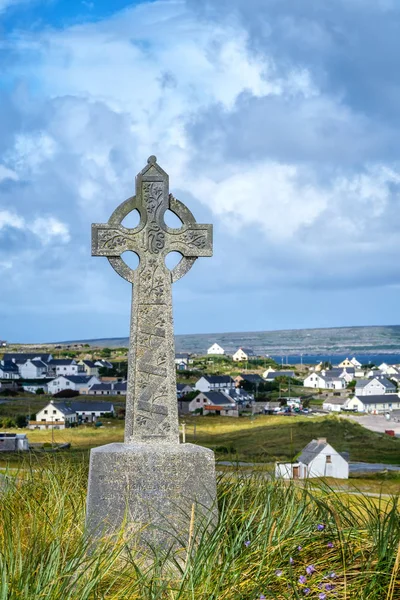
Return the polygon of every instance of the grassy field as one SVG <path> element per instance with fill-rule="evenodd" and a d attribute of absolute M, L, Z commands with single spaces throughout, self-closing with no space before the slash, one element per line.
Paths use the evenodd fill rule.
<path fill-rule="evenodd" d="M 188 547 L 188 532 L 183 532 L 177 540 L 178 548 L 174 551 L 138 552 L 132 541 L 129 551 L 122 531 L 119 540 L 104 539 L 94 547 L 86 537 L 84 528 L 87 479 L 87 464 L 55 461 L 51 456 L 41 465 L 25 462 L 17 478 L 11 476 L 4 482 L 0 507 L 0 598 L 6 600 L 204 600 L 292 600 L 306 597 L 321 600 L 400 600 L 400 542 L 399 497 L 393 497 L 380 502 L 362 495 L 354 501 L 326 486 L 301 488 L 255 476 L 221 477 L 218 483 L 219 522 L 215 530 L 203 535 L 193 535 L 199 542 Z"/>
<path fill-rule="evenodd" d="M 253 420 L 249 418 L 232 419 L 221 417 L 189 417 L 183 420 L 186 425 L 186 441 L 203 445 L 216 451 L 217 457 L 259 462 L 273 462 L 277 460 L 291 460 L 313 438 L 324 437 L 331 441 L 337 451 L 349 451 L 351 461 L 379 462 L 395 464 L 400 463 L 400 439 L 372 432 L 353 421 L 331 416 L 325 417 L 309 417 L 259 416 Z M 104 419 L 102 428 L 95 428 L 91 425 L 62 430 L 37 430 L 27 431 L 31 443 L 60 443 L 71 442 L 71 448 L 69 453 L 86 452 L 93 447 L 123 440 L 124 421 L 115 419 Z M 1 457 L 3 465 L 6 458 Z"/>

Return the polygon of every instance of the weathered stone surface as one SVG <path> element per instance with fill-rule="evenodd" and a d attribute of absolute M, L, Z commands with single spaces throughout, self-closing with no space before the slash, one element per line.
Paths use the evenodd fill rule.
<path fill-rule="evenodd" d="M 128 199 L 115 210 L 107 224 L 92 224 L 92 255 L 106 256 L 115 270 L 133 285 L 126 410 L 125 443 L 107 445 L 91 451 L 87 512 L 87 526 L 93 535 L 118 531 L 126 515 L 127 533 L 143 528 L 139 543 L 168 546 L 176 545 L 176 537 L 188 535 L 190 516 L 193 503 L 197 503 L 198 517 L 205 514 L 207 519 L 216 517 L 216 490 L 214 456 L 210 450 L 188 444 L 179 445 L 179 432 L 172 308 L 172 283 L 188 272 L 199 256 L 212 256 L 212 225 L 197 225 L 191 212 L 169 193 L 169 180 L 152 155 L 146 167 L 136 177 L 136 196 Z M 139 225 L 133 229 L 124 228 L 122 222 L 132 210 L 138 210 L 140 217 Z M 120 256 L 126 251 L 133 251 L 139 256 L 139 267 L 133 271 Z M 175 229 L 165 225 L 164 216 L 167 209 L 176 214 L 182 222 L 182 227 Z M 165 256 L 172 251 L 179 252 L 183 258 L 171 272 L 165 265 Z"/>
<path fill-rule="evenodd" d="M 87 525 L 89 531 L 94 537 L 118 531 L 125 518 L 127 523 L 126 535 L 130 537 L 136 532 L 140 532 L 138 539 L 140 545 L 161 545 L 165 547 L 187 545 L 192 507 L 195 502 L 195 525 L 202 521 L 208 522 L 217 518 L 216 497 L 216 484 L 214 464 L 214 455 L 211 450 L 191 444 L 132 444 L 114 443 L 91 450 L 89 485 L 87 505 Z"/>
<path fill-rule="evenodd" d="M 188 272 L 198 257 L 212 255 L 212 226 L 196 224 L 192 213 L 179 201 L 169 194 L 169 177 L 156 162 L 156 157 L 151 156 L 147 165 L 136 178 L 136 196 L 128 199 L 115 210 L 107 224 L 92 224 L 92 256 L 106 256 L 113 267 L 121 276 L 133 284 L 125 436 L 125 442 L 178 442 L 178 419 L 176 393 L 175 352 L 174 347 L 171 284 Z M 140 213 L 140 224 L 134 229 L 128 229 L 121 225 L 124 218 L 135 209 Z M 164 221 L 164 213 L 169 209 L 180 218 L 183 224 L 181 228 L 175 229 L 168 227 Z M 140 260 L 139 267 L 135 270 L 130 269 L 120 255 L 128 250 L 136 253 Z M 172 251 L 182 253 L 182 259 L 171 272 L 165 265 L 165 256 Z"/>

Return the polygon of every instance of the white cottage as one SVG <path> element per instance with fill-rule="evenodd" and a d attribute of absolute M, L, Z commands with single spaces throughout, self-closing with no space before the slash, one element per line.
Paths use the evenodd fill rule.
<path fill-rule="evenodd" d="M 210 355 L 224 355 L 225 353 L 225 351 L 219 344 L 215 343 L 209 348 L 208 347 L 207 354 Z"/>
<path fill-rule="evenodd" d="M 29 429 L 63 429 L 77 423 L 77 416 L 74 410 L 73 410 L 63 402 L 51 402 L 36 414 L 36 421 L 30 421 L 28 425 Z"/>
<path fill-rule="evenodd" d="M 203 409 L 204 413 L 210 413 L 217 414 L 221 416 L 225 416 L 238 417 L 239 415 L 237 405 L 233 399 L 223 392 L 212 391 L 205 393 L 201 392 L 191 401 L 189 402 L 188 411 L 192 413 L 198 409 Z"/>
<path fill-rule="evenodd" d="M 239 348 L 233 355 L 232 357 L 234 362 L 245 361 L 250 359 L 248 358 L 254 358 L 255 356 L 254 352 L 252 349 L 248 348 Z"/>
<path fill-rule="evenodd" d="M 400 409 L 400 398 L 398 394 L 381 394 L 379 395 L 357 395 L 346 401 L 345 408 L 349 410 L 353 410 L 359 412 L 364 412 L 376 414 L 389 412 Z"/>
<path fill-rule="evenodd" d="M 385 377 L 375 377 L 371 379 L 363 379 L 357 380 L 355 391 L 355 396 L 378 395 L 387 394 L 396 392 L 396 385 L 390 381 Z"/>
<path fill-rule="evenodd" d="M 53 375 L 57 376 L 62 375 L 78 375 L 81 367 L 74 359 L 52 359 L 49 364 Z"/>
<path fill-rule="evenodd" d="M 204 375 L 195 383 L 194 388 L 199 391 L 204 392 L 213 391 L 217 391 L 225 389 L 233 389 L 235 386 L 235 382 L 230 376 L 226 375 L 218 375 L 212 376 Z"/>
<path fill-rule="evenodd" d="M 347 458 L 339 453 L 327 442 L 326 438 L 320 438 L 310 442 L 303 450 L 296 461 L 292 463 L 276 463 L 275 470 L 275 476 L 287 479 L 300 479 L 318 477 L 331 477 L 341 479 L 347 479 L 349 476 L 349 466 Z"/>
<path fill-rule="evenodd" d="M 62 375 L 49 382 L 47 387 L 50 394 L 54 394 L 64 390 L 68 389 L 81 392 L 81 391 L 85 391 L 93 385 L 100 383 L 99 378 L 92 376 L 79 375 L 75 375 L 66 376 Z"/>
<path fill-rule="evenodd" d="M 43 361 L 39 359 L 28 359 L 27 361 L 19 365 L 19 371 L 22 378 L 27 379 L 35 379 L 46 378 L 48 373 L 48 364 Z"/>
<path fill-rule="evenodd" d="M 317 373 L 313 372 L 304 379 L 303 383 L 304 387 L 323 389 L 329 389 L 340 390 L 346 388 L 346 382 L 344 378 L 338 377 L 331 377 Z"/>

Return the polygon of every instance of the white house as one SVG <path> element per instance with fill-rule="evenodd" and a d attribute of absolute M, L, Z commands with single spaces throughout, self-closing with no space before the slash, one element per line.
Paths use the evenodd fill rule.
<path fill-rule="evenodd" d="M 383 394 L 379 395 L 365 395 L 355 396 L 352 398 L 347 400 L 345 407 L 350 410 L 354 410 L 360 412 L 375 413 L 373 414 L 392 412 L 390 411 L 400 409 L 400 398 L 398 394 Z"/>
<path fill-rule="evenodd" d="M 333 397 L 326 400 L 322 405 L 323 410 L 326 410 L 330 412 L 341 412 L 342 409 L 346 408 L 346 398 L 338 398 Z"/>
<path fill-rule="evenodd" d="M 66 375 L 78 375 L 80 368 L 77 362 L 73 359 L 54 359 L 49 362 L 49 365 L 53 376 Z"/>
<path fill-rule="evenodd" d="M 355 369 L 359 369 L 363 366 L 362 365 L 354 356 L 350 361 L 354 367 Z"/>
<path fill-rule="evenodd" d="M 275 371 L 275 369 L 270 366 L 263 372 L 262 377 L 266 380 L 269 374 L 270 373 L 274 373 Z"/>
<path fill-rule="evenodd" d="M 78 362 L 79 369 L 79 373 L 83 374 L 83 373 L 90 376 L 94 376 L 98 377 L 99 375 L 99 368 L 94 361 L 87 359 L 83 359 Z"/>
<path fill-rule="evenodd" d="M 312 440 L 303 450 L 295 463 L 276 463 L 275 470 L 276 477 L 281 477 L 287 479 L 300 479 L 318 477 L 331 477 L 341 479 L 348 479 L 349 475 L 349 467 L 348 460 L 340 454 L 329 444 L 325 438 Z"/>
<path fill-rule="evenodd" d="M 28 359 L 25 363 L 19 364 L 19 368 L 20 376 L 25 379 L 35 379 L 46 378 L 48 374 L 48 364 L 39 359 Z"/>
<path fill-rule="evenodd" d="M 93 384 L 88 388 L 86 393 L 90 395 L 126 395 L 127 389 L 127 381 L 121 382 L 115 381 L 117 382 L 102 382 Z M 82 389 L 82 394 L 84 391 Z"/>
<path fill-rule="evenodd" d="M 79 422 L 93 422 L 97 419 L 107 414 L 115 415 L 115 411 L 113 403 L 109 402 L 72 402 L 68 404 L 75 413 Z"/>
<path fill-rule="evenodd" d="M 224 355 L 225 353 L 224 349 L 219 345 L 220 344 L 215 343 L 209 348 L 208 347 L 207 354 L 210 355 Z"/>
<path fill-rule="evenodd" d="M 399 371 L 395 366 L 391 365 L 387 365 L 386 363 L 382 363 L 378 368 L 383 375 L 398 375 L 399 373 Z"/>
<path fill-rule="evenodd" d="M 0 379 L 16 379 L 20 378 L 19 370 L 17 364 L 11 361 L 7 361 L 3 360 L 1 361 L 0 362 Z"/>
<path fill-rule="evenodd" d="M 338 366 L 340 368 L 345 368 L 350 367 L 350 368 L 355 366 L 352 361 L 348 357 L 342 361 Z"/>
<path fill-rule="evenodd" d="M 323 389 L 334 389 L 338 390 L 346 388 L 346 382 L 344 378 L 336 377 L 331 377 L 325 376 L 319 373 L 314 372 L 309 375 L 304 379 L 303 383 L 304 387 Z"/>
<path fill-rule="evenodd" d="M 255 357 L 254 351 L 252 349 L 248 348 L 239 348 L 233 355 L 233 361 L 237 362 L 240 361 L 245 361 Z"/>
<path fill-rule="evenodd" d="M 91 387 L 92 385 L 100 383 L 99 379 L 93 376 L 79 375 L 73 375 L 67 376 L 61 375 L 56 378 L 48 383 L 48 391 L 51 395 L 59 392 L 63 390 L 70 389 L 76 391 L 81 391 Z"/>
<path fill-rule="evenodd" d="M 218 414 L 221 416 L 227 416 L 238 417 L 239 415 L 237 406 L 234 400 L 227 395 L 219 391 L 211 391 L 206 393 L 201 392 L 192 400 L 189 402 L 188 409 L 192 414 L 197 409 L 203 409 L 204 413 Z"/>
<path fill-rule="evenodd" d="M 28 427 L 31 429 L 46 429 L 50 428 L 59 429 L 64 429 L 72 425 L 77 422 L 77 417 L 75 412 L 63 402 L 51 402 L 36 414 L 36 421 L 30 421 Z"/>
<path fill-rule="evenodd" d="M 357 380 L 355 391 L 355 396 L 378 395 L 387 394 L 396 392 L 396 385 L 385 377 L 375 377 L 371 379 L 363 379 Z"/>
<path fill-rule="evenodd" d="M 195 383 L 194 388 L 197 390 L 202 392 L 217 391 L 224 389 L 233 389 L 235 386 L 235 382 L 230 376 L 226 375 L 216 375 L 214 376 L 204 375 Z"/>

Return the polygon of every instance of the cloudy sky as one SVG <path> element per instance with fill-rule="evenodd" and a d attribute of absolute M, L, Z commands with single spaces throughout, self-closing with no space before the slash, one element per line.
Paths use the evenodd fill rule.
<path fill-rule="evenodd" d="M 399 323 L 400 289 L 400 33 L 400 3 L 396 0 L 161 0 L 131 3 L 126 0 L 0 0 L 0 338 L 16 341 L 41 341 L 123 336 L 128 333 L 130 285 L 118 277 L 105 259 L 90 257 L 90 222 L 105 222 L 117 205 L 134 192 L 134 177 L 152 153 L 169 173 L 172 192 L 189 206 L 199 222 L 214 223 L 214 258 L 199 259 L 189 274 L 173 286 L 176 333 L 212 332 Z"/>

